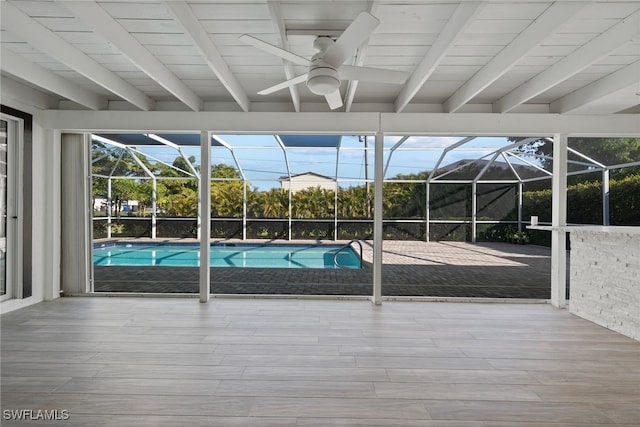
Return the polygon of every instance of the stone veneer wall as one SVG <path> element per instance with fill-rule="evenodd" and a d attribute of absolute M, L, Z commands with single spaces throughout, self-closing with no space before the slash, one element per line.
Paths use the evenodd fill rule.
<path fill-rule="evenodd" d="M 640 228 L 626 227 L 577 227 L 570 229 L 571 249 L 570 274 L 571 292 L 569 308 L 571 313 L 640 341 Z"/>

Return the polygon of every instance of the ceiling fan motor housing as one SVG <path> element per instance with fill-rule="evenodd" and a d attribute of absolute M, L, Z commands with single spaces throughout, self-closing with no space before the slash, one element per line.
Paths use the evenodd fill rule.
<path fill-rule="evenodd" d="M 319 95 L 327 95 L 332 93 L 340 87 L 341 82 L 337 70 L 333 67 L 320 60 L 316 60 L 309 70 L 307 80 L 306 82 L 307 86 L 312 93 Z"/>
<path fill-rule="evenodd" d="M 307 86 L 311 92 L 317 95 L 327 95 L 333 92 L 340 87 L 340 80 L 337 71 L 331 67 L 318 67 L 310 70 L 307 79 Z"/>
<path fill-rule="evenodd" d="M 325 53 L 334 43 L 332 38 L 325 36 L 318 36 L 314 41 L 314 46 L 318 51 L 312 58 L 312 63 L 309 68 L 308 75 L 306 83 L 311 92 L 317 95 L 327 95 L 334 92 L 340 87 L 341 82 L 336 68 L 325 62 L 322 59 Z"/>

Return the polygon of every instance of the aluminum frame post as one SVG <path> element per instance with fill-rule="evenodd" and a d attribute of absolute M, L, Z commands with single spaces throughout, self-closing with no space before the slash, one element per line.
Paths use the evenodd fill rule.
<path fill-rule="evenodd" d="M 477 181 L 474 180 L 472 183 L 472 212 L 471 223 L 472 221 L 471 228 L 471 235 L 472 243 L 476 243 L 477 237 Z"/>
<path fill-rule="evenodd" d="M 426 199 L 425 214 L 426 242 L 430 242 L 430 183 L 427 179 L 426 186 Z"/>
<path fill-rule="evenodd" d="M 151 229 L 151 238 L 156 240 L 157 236 L 157 181 L 154 176 L 152 180 L 152 206 Z"/>
<path fill-rule="evenodd" d="M 552 189 L 552 204 L 551 257 L 551 304 L 556 307 L 561 308 L 566 306 L 566 238 L 567 194 L 567 163 L 568 155 L 567 144 L 568 138 L 566 134 L 555 134 L 553 142 L 553 166 Z"/>
<path fill-rule="evenodd" d="M 242 207 L 243 211 L 242 224 L 242 241 L 246 240 L 247 236 L 247 183 L 245 179 L 243 179 L 243 203 Z"/>
<path fill-rule="evenodd" d="M 602 198 L 603 226 L 610 226 L 610 170 L 606 168 L 602 170 Z"/>
<path fill-rule="evenodd" d="M 110 176 L 107 181 L 107 238 L 112 238 L 112 179 Z"/>
<path fill-rule="evenodd" d="M 375 136 L 374 186 L 374 217 L 373 240 L 373 288 L 372 303 L 376 305 L 381 305 L 382 300 L 381 289 L 382 284 L 383 226 L 383 180 L 384 176 L 383 157 L 384 141 L 382 132 L 377 132 Z"/>
<path fill-rule="evenodd" d="M 200 249 L 199 288 L 199 300 L 202 304 L 208 302 L 210 298 L 210 246 L 211 224 L 211 141 L 210 132 L 206 131 L 202 131 L 200 137 L 201 159 L 201 175 L 199 192 L 200 196 L 200 214 L 201 218 Z"/>
<path fill-rule="evenodd" d="M 523 211 L 523 183 L 524 182 L 520 181 L 517 186 L 518 196 L 518 232 L 522 232 L 523 218 L 522 219 Z"/>

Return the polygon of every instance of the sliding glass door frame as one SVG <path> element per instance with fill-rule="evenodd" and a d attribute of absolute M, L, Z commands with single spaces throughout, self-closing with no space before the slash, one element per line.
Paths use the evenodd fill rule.
<path fill-rule="evenodd" d="M 4 281 L 0 286 L 0 301 L 23 298 L 22 267 L 23 240 L 19 234 L 22 229 L 23 217 L 21 190 L 23 183 L 22 171 L 23 159 L 24 123 L 22 119 L 1 113 L 2 127 L 3 134 L 0 141 L 3 151 L 2 160 L 3 164 L 0 179 L 4 181 L 0 185 L 0 216 L 0 248 L 4 271 L 0 272 L 0 281 Z"/>

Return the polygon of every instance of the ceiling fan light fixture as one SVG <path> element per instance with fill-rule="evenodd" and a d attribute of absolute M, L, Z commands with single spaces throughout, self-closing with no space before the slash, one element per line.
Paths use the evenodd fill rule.
<path fill-rule="evenodd" d="M 318 67 L 309 71 L 307 79 L 307 86 L 311 92 L 317 95 L 327 95 L 336 91 L 340 86 L 341 82 L 339 78 L 338 73 L 333 67 Z"/>

